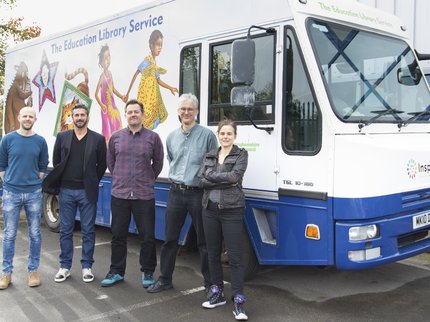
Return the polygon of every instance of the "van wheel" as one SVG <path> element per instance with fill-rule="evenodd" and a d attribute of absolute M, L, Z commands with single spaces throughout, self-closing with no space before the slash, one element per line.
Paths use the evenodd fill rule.
<path fill-rule="evenodd" d="M 60 230 L 59 206 L 58 196 L 45 193 L 43 195 L 43 199 L 44 221 L 45 223 L 48 227 L 50 231 L 55 232 L 59 232 Z"/>
<path fill-rule="evenodd" d="M 249 239 L 248 233 L 246 228 L 244 226 L 242 236 L 243 234 L 242 255 L 242 264 L 244 268 L 244 274 L 245 280 L 251 279 L 256 272 L 257 272 L 259 268 L 259 264 L 253 248 Z M 231 282 L 230 274 L 230 268 L 228 259 L 228 255 L 223 242 L 223 251 L 221 255 L 221 261 L 223 265 L 224 279 Z"/>

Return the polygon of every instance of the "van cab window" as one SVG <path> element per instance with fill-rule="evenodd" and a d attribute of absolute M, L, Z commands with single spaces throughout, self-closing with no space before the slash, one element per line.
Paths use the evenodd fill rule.
<path fill-rule="evenodd" d="M 232 41 L 214 44 L 210 48 L 210 82 L 208 123 L 213 125 L 217 123 L 225 117 L 235 120 L 236 123 L 249 123 L 248 118 L 244 109 L 230 106 L 230 95 L 231 89 L 235 86 L 231 82 L 230 62 L 231 58 L 231 47 Z M 256 102 L 251 115 L 253 120 L 257 123 L 274 123 L 274 89 L 275 35 L 265 35 L 253 38 L 256 45 L 255 72 L 255 80 L 252 85 L 256 91 Z"/>
<path fill-rule="evenodd" d="M 310 19 L 307 25 L 308 31 L 333 110 L 340 120 L 347 122 L 363 123 L 368 124 L 378 122 L 398 123 L 399 127 L 406 122 L 428 122 L 428 115 L 419 118 L 415 116 L 426 111 L 427 105 L 430 99 L 430 93 L 421 72 L 417 68 L 417 63 L 411 47 L 403 40 L 365 31 L 342 25 Z"/>
<path fill-rule="evenodd" d="M 300 50 L 294 34 L 292 28 L 286 28 L 285 34 L 284 47 L 284 105 L 282 125 L 283 125 L 282 145 L 284 150 L 289 154 L 303 154 L 314 155 L 320 150 L 321 144 L 321 114 L 309 81 L 309 76 L 303 62 Z"/>
<path fill-rule="evenodd" d="M 183 48 L 181 52 L 180 79 L 180 93 L 193 93 L 200 101 L 200 72 L 201 50 L 201 46 L 199 43 L 198 45 L 194 45 Z"/>

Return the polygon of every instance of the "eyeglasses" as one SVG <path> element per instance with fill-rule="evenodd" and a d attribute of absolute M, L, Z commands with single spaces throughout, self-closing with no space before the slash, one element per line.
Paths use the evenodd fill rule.
<path fill-rule="evenodd" d="M 178 109 L 181 113 L 185 113 L 186 112 L 191 113 L 195 111 L 197 109 L 193 108 L 188 108 L 182 107 Z"/>

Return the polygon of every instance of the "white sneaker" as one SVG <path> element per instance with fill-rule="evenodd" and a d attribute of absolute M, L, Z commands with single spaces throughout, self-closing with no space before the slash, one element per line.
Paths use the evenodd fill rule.
<path fill-rule="evenodd" d="M 82 278 L 84 282 L 88 283 L 93 281 L 94 280 L 94 276 L 92 272 L 91 268 L 86 268 L 82 269 Z"/>
<path fill-rule="evenodd" d="M 62 268 L 61 267 L 55 276 L 54 282 L 62 282 L 66 280 L 70 275 L 70 270 L 68 269 Z"/>

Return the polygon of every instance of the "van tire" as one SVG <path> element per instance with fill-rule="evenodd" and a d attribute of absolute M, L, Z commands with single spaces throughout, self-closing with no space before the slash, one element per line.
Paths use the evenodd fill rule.
<path fill-rule="evenodd" d="M 58 233 L 60 230 L 59 204 L 59 203 L 57 195 L 52 195 L 44 192 L 43 197 L 43 216 L 45 224 L 46 224 L 50 231 Z"/>

